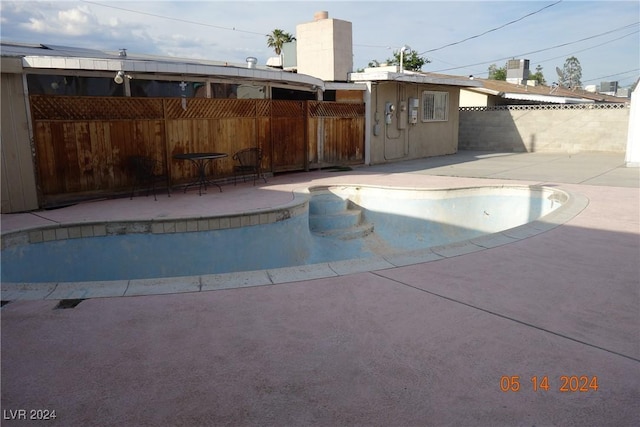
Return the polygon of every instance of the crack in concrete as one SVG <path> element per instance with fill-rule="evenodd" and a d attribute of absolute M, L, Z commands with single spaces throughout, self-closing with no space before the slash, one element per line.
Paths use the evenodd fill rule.
<path fill-rule="evenodd" d="M 370 273 L 382 278 L 389 280 L 402 285 L 434 296 L 484 312 L 488 314 L 512 321 L 530 328 L 533 328 L 543 332 L 552 334 L 561 338 L 570 340 L 580 344 L 604 351 L 619 356 L 640 363 L 640 359 L 609 349 L 568 336 L 561 333 L 557 332 L 511 317 L 462 301 L 408 284 L 398 280 L 379 274 L 373 271 Z"/>

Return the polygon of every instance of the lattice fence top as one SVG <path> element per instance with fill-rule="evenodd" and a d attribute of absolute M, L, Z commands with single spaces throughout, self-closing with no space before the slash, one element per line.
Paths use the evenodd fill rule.
<path fill-rule="evenodd" d="M 112 120 L 135 119 L 163 119 L 162 99 L 112 97 L 75 97 L 31 95 L 30 100 L 33 120 Z"/>
<path fill-rule="evenodd" d="M 304 101 L 294 101 L 276 100 L 272 100 L 271 103 L 272 110 L 271 111 L 271 115 L 277 117 L 303 117 L 304 113 Z"/>
<path fill-rule="evenodd" d="M 270 100 L 256 100 L 256 116 L 263 117 L 267 117 L 271 115 L 271 109 L 272 101 Z"/>
<path fill-rule="evenodd" d="M 309 117 L 364 117 L 365 113 L 365 105 L 358 103 L 351 103 L 323 102 L 317 102 L 309 101 Z"/>
<path fill-rule="evenodd" d="M 538 105 L 511 105 L 482 107 L 460 107 L 458 111 L 495 111 L 518 110 L 599 110 L 622 109 L 629 108 L 629 103 L 604 103 L 600 104 L 588 103 L 583 104 L 560 104 Z"/>
<path fill-rule="evenodd" d="M 186 99 L 174 98 L 165 100 L 166 116 L 167 119 L 213 118 L 250 117 L 254 117 L 256 113 L 256 100 L 228 99 L 187 98 Z"/>
<path fill-rule="evenodd" d="M 365 117 L 365 105 L 361 103 L 344 103 L 321 101 L 307 101 L 244 99 L 172 98 L 94 97 L 82 97 L 31 95 L 30 99 L 33 120 L 103 120 L 150 119 L 205 119 L 255 117 L 304 117 L 306 104 L 309 117 L 337 117 L 348 118 Z"/>

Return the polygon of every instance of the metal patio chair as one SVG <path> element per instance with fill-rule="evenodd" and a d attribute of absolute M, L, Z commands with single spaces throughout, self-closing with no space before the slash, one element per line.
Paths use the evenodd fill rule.
<path fill-rule="evenodd" d="M 243 182 L 246 182 L 246 178 L 247 174 L 253 176 L 253 185 L 255 185 L 256 179 L 260 176 L 266 184 L 267 180 L 263 173 L 261 167 L 262 157 L 263 159 L 262 149 L 257 147 L 250 147 L 236 152 L 233 156 L 233 160 L 237 162 L 233 169 L 234 175 L 234 185 L 236 185 L 238 175 L 243 175 Z"/>
<path fill-rule="evenodd" d="M 128 157 L 128 167 L 133 176 L 133 184 L 130 199 L 133 199 L 137 187 L 139 189 L 146 187 L 148 196 L 151 190 L 153 192 L 154 198 L 157 202 L 156 191 L 156 184 L 164 182 L 166 186 L 168 197 L 171 197 L 170 190 L 169 179 L 168 174 L 162 173 L 158 173 L 157 170 L 161 168 L 161 163 L 148 156 L 137 155 Z"/>

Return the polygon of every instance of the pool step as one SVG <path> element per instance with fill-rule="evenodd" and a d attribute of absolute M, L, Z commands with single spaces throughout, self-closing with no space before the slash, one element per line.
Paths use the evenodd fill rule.
<path fill-rule="evenodd" d="M 373 232 L 373 224 L 363 223 L 362 211 L 351 207 L 348 201 L 330 193 L 313 195 L 309 203 L 309 226 L 311 231 L 318 236 L 337 238 L 345 240 L 364 237 Z"/>
<path fill-rule="evenodd" d="M 329 230 L 319 231 L 312 231 L 317 235 L 323 237 L 333 238 L 337 238 L 342 240 L 346 240 L 366 237 L 374 231 L 374 227 L 373 224 L 368 223 L 364 223 L 357 226 L 346 228 Z"/>
<path fill-rule="evenodd" d="M 313 195 L 309 202 L 309 215 L 319 215 L 340 213 L 348 209 L 348 200 L 339 197 L 331 193 L 320 193 L 322 194 Z"/>
<path fill-rule="evenodd" d="M 324 231 L 348 228 L 357 226 L 361 223 L 362 215 L 361 210 L 349 209 L 345 209 L 344 211 L 336 213 L 309 215 L 309 223 L 311 231 Z"/>

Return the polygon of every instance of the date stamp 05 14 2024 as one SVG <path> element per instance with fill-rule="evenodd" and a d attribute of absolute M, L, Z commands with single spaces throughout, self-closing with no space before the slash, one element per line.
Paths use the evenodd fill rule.
<path fill-rule="evenodd" d="M 56 410 L 42 409 L 3 409 L 2 418 L 4 420 L 55 420 L 57 416 L 56 414 Z"/>
<path fill-rule="evenodd" d="M 542 391 L 556 390 L 563 393 L 582 392 L 596 392 L 599 388 L 597 376 L 589 376 L 565 375 L 559 376 L 559 380 L 555 385 L 556 389 L 550 381 L 548 376 L 532 376 L 529 380 L 531 384 L 531 390 L 535 392 Z M 57 416 L 55 410 L 41 409 L 5 409 L 3 412 L 3 420 L 54 420 Z M 521 392 L 524 388 L 521 383 L 520 376 L 516 375 L 510 376 L 502 376 L 499 383 L 500 389 L 504 393 L 513 392 Z"/>
<path fill-rule="evenodd" d="M 547 375 L 542 376 L 533 376 L 530 378 L 531 388 L 534 392 L 551 390 L 564 393 L 583 392 L 596 392 L 599 387 L 597 376 L 560 375 L 556 383 L 552 384 Z M 520 376 L 516 375 L 512 376 L 502 376 L 500 379 L 500 390 L 505 393 L 510 392 L 519 392 L 525 388 L 521 383 Z"/>

